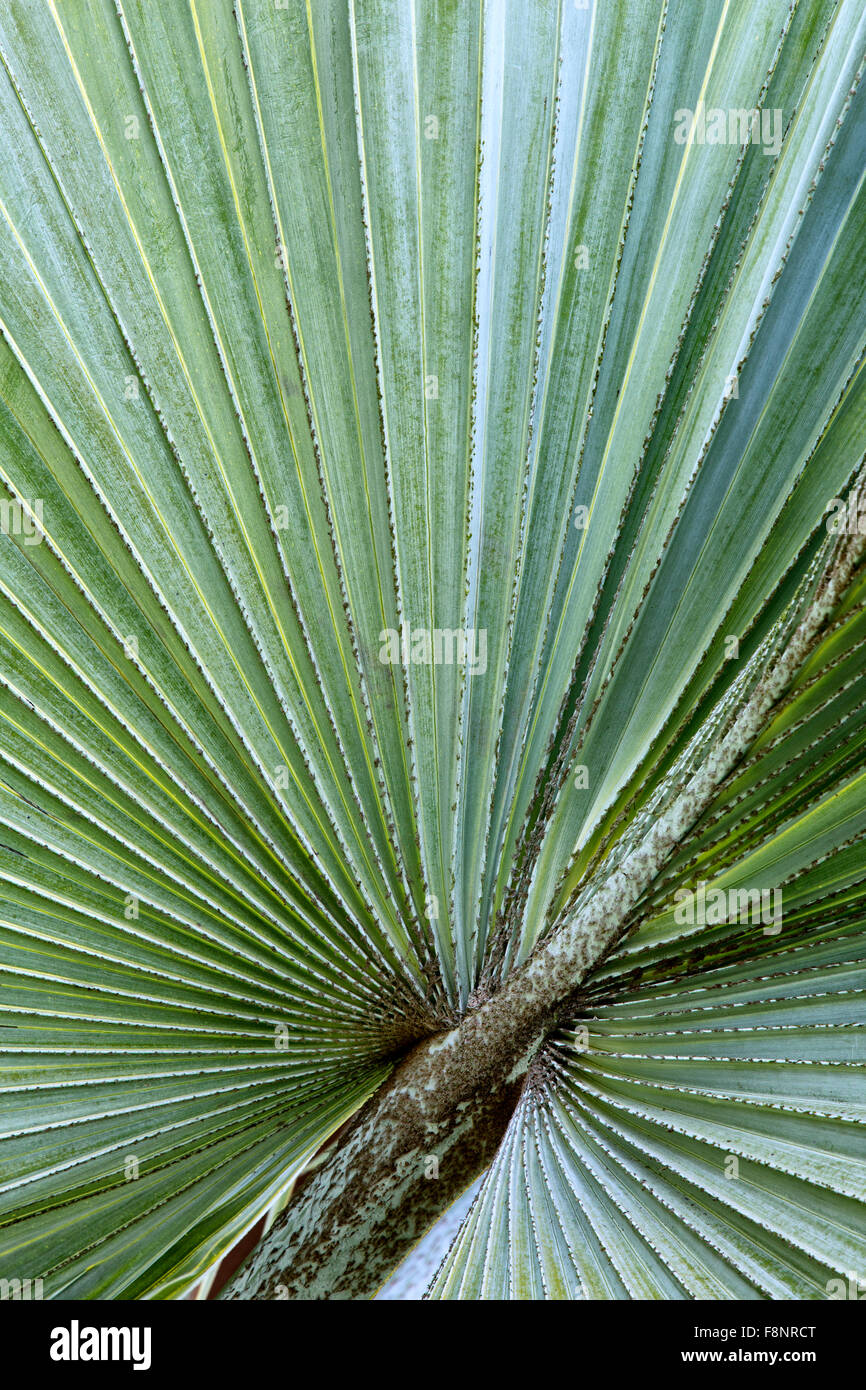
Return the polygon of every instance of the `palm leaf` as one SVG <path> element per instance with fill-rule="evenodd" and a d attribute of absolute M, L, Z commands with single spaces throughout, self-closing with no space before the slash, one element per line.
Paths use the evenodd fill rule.
<path fill-rule="evenodd" d="M 864 478 L 866 19 L 856 0 L 685 1 L 303 0 L 9 0 L 0 29 L 0 736 L 0 1275 L 43 1279 L 50 1297 L 176 1298 L 266 1214 L 281 1209 L 230 1295 L 370 1296 L 448 1203 L 485 1175 L 430 1293 L 437 1298 L 816 1298 L 864 1264 L 863 839 L 866 829 Z M 783 917 L 746 921 L 735 907 L 765 893 Z"/>

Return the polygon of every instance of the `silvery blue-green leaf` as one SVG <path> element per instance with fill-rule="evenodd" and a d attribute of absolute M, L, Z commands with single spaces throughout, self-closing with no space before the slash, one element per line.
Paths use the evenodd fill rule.
<path fill-rule="evenodd" d="M 267 1233 L 227 1295 L 267 1297 L 284 1277 L 297 1296 L 372 1296 L 429 1224 L 479 1183 L 430 1292 L 446 1298 L 829 1298 L 837 1279 L 866 1276 L 864 977 L 866 798 L 866 291 L 863 280 L 866 15 L 855 0 L 235 0 L 8 0 L 0 15 L 0 1183 L 0 1279 L 41 1278 L 50 1298 L 174 1298 L 188 1294 L 264 1218 Z"/>

